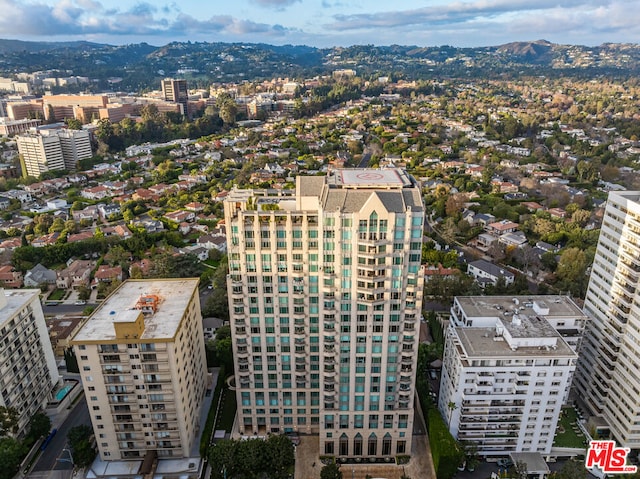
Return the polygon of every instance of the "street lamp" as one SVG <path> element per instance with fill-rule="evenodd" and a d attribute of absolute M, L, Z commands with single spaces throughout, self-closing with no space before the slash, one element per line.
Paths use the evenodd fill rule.
<path fill-rule="evenodd" d="M 75 467 L 71 450 L 67 448 L 63 448 L 62 451 L 62 452 L 66 452 L 65 451 L 69 454 L 69 459 L 65 458 L 57 458 L 57 461 L 62 462 L 68 462 L 70 463 Z"/>

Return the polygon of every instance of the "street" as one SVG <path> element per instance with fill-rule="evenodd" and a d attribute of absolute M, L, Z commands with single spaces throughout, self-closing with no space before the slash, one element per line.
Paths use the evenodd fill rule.
<path fill-rule="evenodd" d="M 66 447 L 67 441 L 67 434 L 71 428 L 84 424 L 91 426 L 91 422 L 86 400 L 83 395 L 70 412 L 62 425 L 58 426 L 58 432 L 52 439 L 46 449 L 43 451 L 32 469 L 32 472 L 38 472 L 56 470 L 69 470 L 74 467 L 69 461 L 70 457 L 68 452 L 62 449 Z"/>

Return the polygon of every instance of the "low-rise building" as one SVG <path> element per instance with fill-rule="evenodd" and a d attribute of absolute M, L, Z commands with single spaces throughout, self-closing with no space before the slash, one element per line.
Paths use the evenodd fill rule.
<path fill-rule="evenodd" d="M 515 274 L 504 268 L 488 261 L 481 259 L 472 262 L 468 264 L 467 273 L 474 277 L 474 278 L 483 289 L 488 284 L 495 286 L 501 278 L 507 286 L 515 281 Z"/>

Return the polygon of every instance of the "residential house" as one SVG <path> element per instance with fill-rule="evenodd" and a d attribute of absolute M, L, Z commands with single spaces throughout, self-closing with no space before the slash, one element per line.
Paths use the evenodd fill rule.
<path fill-rule="evenodd" d="M 524 246 L 528 241 L 525 234 L 521 231 L 514 231 L 516 232 L 511 232 L 501 235 L 497 240 L 507 246 L 511 246 L 520 247 Z"/>
<path fill-rule="evenodd" d="M 27 287 L 39 287 L 44 284 L 51 285 L 56 284 L 57 275 L 55 271 L 47 268 L 39 263 L 31 269 L 27 271 L 24 277 L 24 285 Z"/>
<path fill-rule="evenodd" d="M 224 325 L 224 320 L 218 318 L 208 317 L 206 318 L 202 318 L 202 322 L 204 333 L 204 337 L 206 341 L 215 339 L 216 331 Z"/>
<path fill-rule="evenodd" d="M 2 210 L 7 209 L 10 205 L 10 199 L 2 196 L 0 196 L 0 210 Z"/>
<path fill-rule="evenodd" d="M 70 234 L 67 238 L 67 243 L 72 243 L 80 241 L 82 241 L 90 239 L 94 237 L 94 233 L 90 230 L 86 230 L 76 234 Z"/>
<path fill-rule="evenodd" d="M 62 320 L 55 318 L 46 319 L 47 328 L 55 356 L 60 357 L 64 356 L 65 352 L 70 346 L 69 341 L 79 330 L 84 323 L 85 318 L 83 316 L 71 317 L 66 315 Z"/>
<path fill-rule="evenodd" d="M 72 216 L 75 221 L 89 220 L 93 221 L 99 218 L 98 209 L 96 205 L 90 205 L 85 208 L 81 210 L 77 210 L 72 212 Z"/>
<path fill-rule="evenodd" d="M 429 265 L 427 264 L 422 266 L 425 279 L 425 283 L 436 277 L 443 278 L 450 278 L 454 277 L 460 273 L 460 270 L 457 268 L 445 268 L 442 264 L 438 263 L 437 265 Z"/>
<path fill-rule="evenodd" d="M 193 212 L 198 213 L 204 210 L 205 205 L 203 203 L 197 202 L 191 202 L 187 204 L 186 204 L 184 208 L 188 211 L 192 211 Z"/>
<path fill-rule="evenodd" d="M 116 266 L 100 265 L 98 269 L 94 275 L 94 281 L 92 287 L 97 285 L 99 282 L 106 283 L 111 283 L 114 281 L 123 281 L 123 271 L 121 266 Z"/>
<path fill-rule="evenodd" d="M 143 228 L 148 233 L 153 233 L 163 231 L 165 230 L 163 223 L 161 221 L 149 219 L 149 220 L 138 221 L 133 224 L 137 228 Z"/>
<path fill-rule="evenodd" d="M 22 240 L 19 236 L 14 238 L 10 238 L 1 242 L 0 243 L 0 252 L 6 251 L 9 250 L 11 251 L 21 246 L 22 246 Z"/>
<path fill-rule="evenodd" d="M 506 285 L 513 284 L 516 275 L 502 267 L 488 261 L 481 259 L 469 263 L 467 273 L 474 277 L 474 278 L 483 289 L 488 284 L 496 285 L 499 279 L 503 279 L 505 284 Z"/>
<path fill-rule="evenodd" d="M 496 217 L 494 215 L 486 213 L 479 213 L 474 217 L 473 221 L 473 225 L 476 226 L 480 226 L 485 227 L 489 224 L 495 222 Z"/>
<path fill-rule="evenodd" d="M 128 227 L 122 224 L 119 224 L 114 226 L 104 227 L 102 230 L 105 236 L 117 236 L 122 239 L 126 239 L 131 238 L 132 234 Z"/>
<path fill-rule="evenodd" d="M 478 249 L 482 251 L 488 251 L 491 247 L 497 240 L 496 236 L 492 235 L 488 233 L 481 233 L 475 240 L 475 245 Z"/>
<path fill-rule="evenodd" d="M 21 272 L 17 270 L 11 265 L 4 265 L 0 267 L 0 286 L 8 288 L 21 288 L 23 285 L 23 276 Z"/>
<path fill-rule="evenodd" d="M 67 289 L 71 288 L 76 289 L 82 286 L 89 287 L 90 277 L 91 272 L 95 266 L 95 262 L 88 260 L 70 260 L 68 267 L 60 271 L 58 270 L 56 284 L 59 289 Z"/>
<path fill-rule="evenodd" d="M 169 220 L 176 223 L 191 222 L 195 220 L 195 213 L 191 211 L 177 210 L 179 211 L 170 212 L 165 214 L 164 217 Z"/>
<path fill-rule="evenodd" d="M 31 241 L 31 246 L 36 247 L 42 247 L 50 245 L 55 244 L 60 235 L 59 231 L 49 234 L 36 238 Z"/>
<path fill-rule="evenodd" d="M 209 250 L 204 247 L 196 245 L 189 245 L 179 250 L 181 254 L 191 254 L 197 257 L 200 261 L 204 261 L 208 259 L 209 255 Z"/>
<path fill-rule="evenodd" d="M 512 222 L 508 220 L 503 220 L 489 224 L 484 228 L 490 233 L 499 236 L 508 233 L 516 231 L 519 226 L 517 223 Z"/>
<path fill-rule="evenodd" d="M 121 215 L 121 210 L 120 205 L 116 204 L 98 204 L 98 211 L 100 216 L 103 220 L 107 220 L 113 217 L 113 216 L 117 216 Z"/>
<path fill-rule="evenodd" d="M 82 189 L 80 192 L 80 196 L 86 199 L 93 200 L 101 200 L 106 198 L 112 196 L 111 191 L 106 187 L 102 185 L 98 185 L 98 186 L 87 188 Z"/>
<path fill-rule="evenodd" d="M 551 208 L 547 210 L 551 217 L 558 219 L 563 219 L 567 216 L 567 212 L 563 209 L 561 208 Z"/>

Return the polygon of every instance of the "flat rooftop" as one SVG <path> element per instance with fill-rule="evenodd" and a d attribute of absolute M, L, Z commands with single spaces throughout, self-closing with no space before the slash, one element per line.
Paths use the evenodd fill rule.
<path fill-rule="evenodd" d="M 4 325 L 4 323 L 13 317 L 13 316 L 24 308 L 26 304 L 30 302 L 34 297 L 38 298 L 40 293 L 40 289 L 4 290 L 0 288 L 0 309 L 0 326 Z"/>
<path fill-rule="evenodd" d="M 503 317 L 505 311 L 513 312 L 517 309 L 517 314 L 521 316 L 560 317 L 585 317 L 583 311 L 568 296 L 554 295 L 527 295 L 525 296 L 459 296 L 455 298 L 468 318 L 479 317 Z"/>
<path fill-rule="evenodd" d="M 368 187 L 375 188 L 399 188 L 408 187 L 412 185 L 411 179 L 405 171 L 397 168 L 383 169 L 368 169 L 340 169 L 335 171 L 333 175 L 327 177 L 328 183 L 332 185 L 346 187 L 364 188 Z"/>
<path fill-rule="evenodd" d="M 144 316 L 145 329 L 139 340 L 150 339 L 170 339 L 175 336 L 183 316 L 193 295 L 197 295 L 198 279 L 137 280 L 129 280 L 125 282 L 104 301 L 92 314 L 85 324 L 73 339 L 74 342 L 108 341 L 116 339 L 114 323 L 131 320 L 140 311 L 133 311 L 141 296 L 155 295 L 159 298 L 158 309 L 154 314 Z"/>
<path fill-rule="evenodd" d="M 555 344 L 555 348 L 550 348 L 534 346 L 528 347 L 521 346 L 516 349 L 512 349 L 507 341 L 501 336 L 497 336 L 495 328 L 456 327 L 455 331 L 465 352 L 467 358 L 478 358 L 493 357 L 517 359 L 524 358 L 565 357 L 577 358 L 577 355 L 565 341 L 554 331 L 555 335 L 558 336 Z"/>

